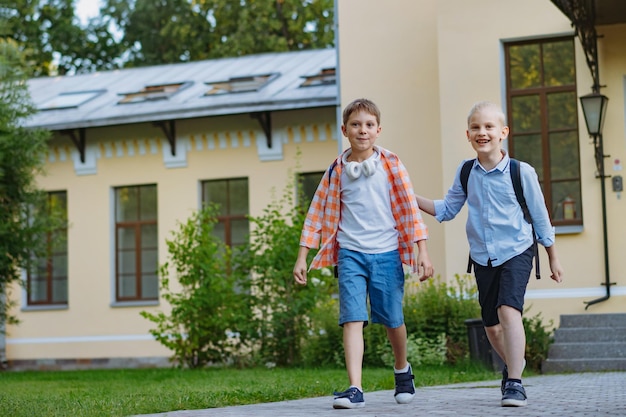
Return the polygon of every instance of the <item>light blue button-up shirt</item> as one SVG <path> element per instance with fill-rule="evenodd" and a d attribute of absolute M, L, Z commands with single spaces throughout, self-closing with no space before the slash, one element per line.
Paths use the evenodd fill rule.
<path fill-rule="evenodd" d="M 476 159 L 468 180 L 466 197 L 460 181 L 460 173 L 463 163 L 458 167 L 454 181 L 443 200 L 434 200 L 435 218 L 440 222 L 451 220 L 457 215 L 467 200 L 468 208 L 468 219 L 466 225 L 466 230 L 472 260 L 481 265 L 486 266 L 490 259 L 493 266 L 497 266 L 522 253 L 533 244 L 532 226 L 524 220 L 523 212 L 516 197 L 510 174 L 510 157 L 506 154 L 495 168 L 487 172 Z M 520 174 L 524 196 L 535 228 L 535 232 L 539 243 L 546 247 L 553 246 L 555 238 L 555 230 L 551 223 L 535 170 L 529 164 L 520 161 Z"/>

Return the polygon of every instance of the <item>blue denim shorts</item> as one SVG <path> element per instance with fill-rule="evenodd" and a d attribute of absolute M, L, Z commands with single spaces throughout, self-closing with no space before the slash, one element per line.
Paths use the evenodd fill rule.
<path fill-rule="evenodd" d="M 376 254 L 368 254 L 340 248 L 338 258 L 338 275 L 340 310 L 339 319 L 340 326 L 347 322 L 363 321 L 367 326 L 369 316 L 367 302 L 369 297 L 372 322 L 382 324 L 390 328 L 396 328 L 404 324 L 403 307 L 404 285 L 404 272 L 398 250 Z"/>

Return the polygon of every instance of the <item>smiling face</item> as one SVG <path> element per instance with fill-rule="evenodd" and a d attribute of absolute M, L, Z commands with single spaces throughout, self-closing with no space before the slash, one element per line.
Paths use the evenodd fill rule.
<path fill-rule="evenodd" d="M 504 117 L 500 109 L 494 105 L 489 103 L 481 106 L 474 107 L 468 119 L 468 129 L 466 133 L 468 140 L 480 158 L 481 156 L 488 157 L 495 157 L 499 158 L 501 154 L 501 143 L 508 135 L 509 129 L 504 123 Z"/>
<path fill-rule="evenodd" d="M 350 114 L 342 128 L 342 132 L 349 142 L 352 150 L 349 160 L 354 161 L 361 162 L 373 154 L 373 150 L 374 144 L 380 133 L 381 129 L 376 116 L 364 110 L 357 110 Z"/>

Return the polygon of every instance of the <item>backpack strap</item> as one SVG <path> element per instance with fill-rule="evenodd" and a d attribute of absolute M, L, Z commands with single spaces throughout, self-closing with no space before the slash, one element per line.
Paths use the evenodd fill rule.
<path fill-rule="evenodd" d="M 465 161 L 461 169 L 460 176 L 460 181 L 465 195 L 467 196 L 467 186 L 469 175 L 476 159 L 472 159 Z M 471 256 L 468 256 L 468 260 L 467 273 L 470 274 L 472 269 L 473 262 L 472 261 Z"/>
<path fill-rule="evenodd" d="M 510 173 L 516 197 L 522 209 L 525 220 L 532 226 L 533 240 L 533 255 L 535 259 L 535 271 L 536 279 L 540 279 L 540 267 L 539 260 L 538 245 L 535 231 L 531 216 L 524 196 L 521 182 L 520 163 L 517 159 L 510 158 Z"/>
<path fill-rule="evenodd" d="M 467 161 L 463 164 L 463 165 L 461 169 L 460 176 L 460 181 L 464 192 L 467 197 L 467 186 L 469 175 L 476 159 L 472 159 Z"/>

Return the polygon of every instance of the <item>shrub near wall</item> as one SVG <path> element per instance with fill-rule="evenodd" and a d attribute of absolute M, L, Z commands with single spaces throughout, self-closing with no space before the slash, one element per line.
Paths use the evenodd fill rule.
<path fill-rule="evenodd" d="M 451 364 L 468 357 L 469 349 L 465 320 L 472 318 L 480 317 L 480 309 L 477 299 L 477 290 L 474 279 L 468 275 L 463 276 L 455 275 L 454 283 L 450 284 L 437 277 L 421 283 L 413 280 L 407 280 L 405 300 L 405 320 L 408 334 L 418 340 L 429 341 L 436 350 L 438 345 L 437 341 L 444 335 L 446 350 L 446 361 Z"/>

